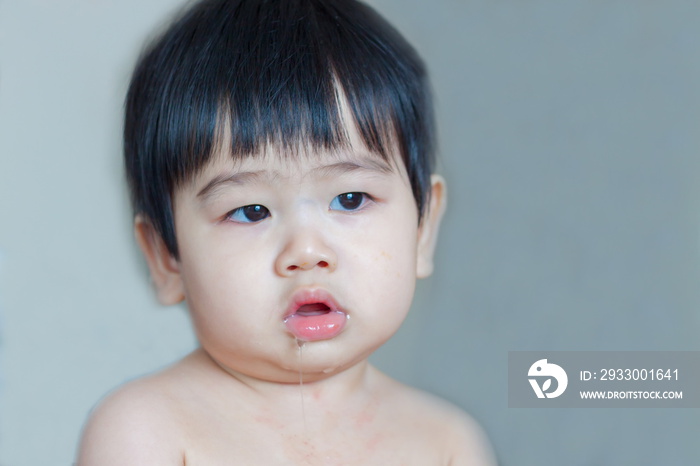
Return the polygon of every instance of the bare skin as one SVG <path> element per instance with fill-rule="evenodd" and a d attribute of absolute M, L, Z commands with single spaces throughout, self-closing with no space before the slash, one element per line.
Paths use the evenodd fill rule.
<path fill-rule="evenodd" d="M 80 450 L 78 466 L 101 465 L 163 465 L 212 466 L 237 464 L 254 465 L 491 465 L 495 463 L 485 438 L 476 424 L 453 406 L 388 378 L 365 362 L 341 373 L 303 386 L 301 390 L 298 384 L 253 384 L 227 372 L 200 349 L 165 371 L 129 384 L 107 398 L 92 417 L 86 429 Z M 304 414 L 302 414 L 302 390 L 304 399 Z"/>

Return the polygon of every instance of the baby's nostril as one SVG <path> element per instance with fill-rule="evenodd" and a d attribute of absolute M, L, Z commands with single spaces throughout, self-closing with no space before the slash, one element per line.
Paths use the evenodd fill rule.
<path fill-rule="evenodd" d="M 319 267 L 328 267 L 328 263 L 325 261 L 320 261 L 318 264 Z"/>
<path fill-rule="evenodd" d="M 298 266 L 294 265 L 292 265 L 287 267 L 287 270 L 291 270 L 290 271 L 294 270 L 298 268 Z"/>

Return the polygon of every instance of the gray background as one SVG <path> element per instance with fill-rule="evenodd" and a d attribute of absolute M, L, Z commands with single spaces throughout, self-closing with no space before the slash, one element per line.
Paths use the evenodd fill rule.
<path fill-rule="evenodd" d="M 697 350 L 700 321 L 699 223 L 700 219 L 700 1 L 658 0 L 373 0 L 373 4 L 404 32 L 425 57 L 434 75 L 441 135 L 441 153 L 451 197 L 434 277 L 421 283 L 413 311 L 401 332 L 373 358 L 390 375 L 446 397 L 470 411 L 485 427 L 503 465 L 687 465 L 700 463 L 700 418 L 697 410 L 555 410 L 507 408 L 507 350 Z M 109 388 L 175 360 L 194 346 L 184 309 L 157 306 L 133 242 L 120 162 L 121 105 L 130 69 L 145 38 L 181 0 L 0 0 L 0 461 L 3 466 L 69 465 L 87 411 Z"/>

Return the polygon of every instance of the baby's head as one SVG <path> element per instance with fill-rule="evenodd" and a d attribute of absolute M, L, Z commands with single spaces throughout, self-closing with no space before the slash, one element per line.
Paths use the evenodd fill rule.
<path fill-rule="evenodd" d="M 126 169 L 136 216 L 136 234 L 147 260 L 161 302 L 168 304 L 186 300 L 199 341 L 208 354 L 229 372 L 288 383 L 298 377 L 295 348 L 299 341 L 307 341 L 304 369 L 312 378 L 328 376 L 362 361 L 396 331 L 410 306 L 416 278 L 430 274 L 437 230 L 444 206 L 444 183 L 433 175 L 434 156 L 432 107 L 425 68 L 415 52 L 396 31 L 367 6 L 350 0 L 207 0 L 193 6 L 150 46 L 137 64 L 126 101 L 125 144 Z"/>

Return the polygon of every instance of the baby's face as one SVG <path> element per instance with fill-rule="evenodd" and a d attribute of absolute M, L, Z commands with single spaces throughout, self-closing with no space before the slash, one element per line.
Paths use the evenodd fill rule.
<path fill-rule="evenodd" d="M 364 360 L 398 329 L 411 305 L 416 277 L 429 273 L 432 251 L 431 240 L 422 237 L 435 233 L 429 219 L 419 228 L 416 204 L 402 161 L 386 161 L 363 150 L 350 149 L 336 153 L 314 153 L 285 159 L 272 149 L 264 156 L 249 157 L 235 164 L 229 157 L 219 157 L 174 196 L 175 223 L 180 259 L 172 264 L 175 279 L 186 300 L 201 346 L 226 370 L 262 379 L 286 382 L 298 381 L 298 341 L 304 341 L 303 369 L 306 381 L 326 377 Z"/>

